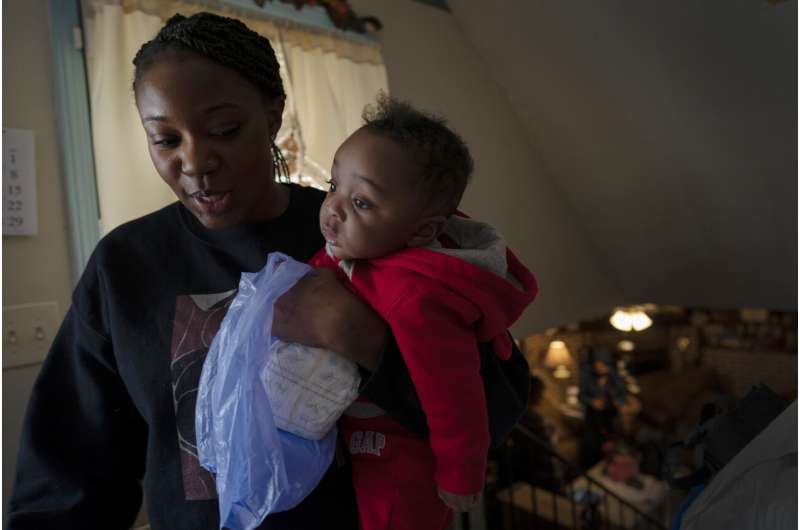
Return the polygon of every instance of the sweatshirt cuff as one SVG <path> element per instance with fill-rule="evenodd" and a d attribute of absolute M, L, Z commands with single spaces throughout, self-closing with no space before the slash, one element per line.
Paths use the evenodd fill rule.
<path fill-rule="evenodd" d="M 435 477 L 435 481 L 438 487 L 448 492 L 460 495 L 470 495 L 480 493 L 483 489 L 485 484 L 486 466 L 486 458 L 466 462 L 462 458 L 452 462 L 446 462 L 438 461 Z"/>

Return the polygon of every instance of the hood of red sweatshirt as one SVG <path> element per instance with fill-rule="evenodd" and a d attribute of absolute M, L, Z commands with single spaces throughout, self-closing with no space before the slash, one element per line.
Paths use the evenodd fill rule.
<path fill-rule="evenodd" d="M 535 298 L 538 293 L 538 284 L 534 276 L 507 247 L 502 238 L 491 226 L 468 218 L 453 216 L 446 224 L 444 232 L 437 242 L 427 247 L 406 248 L 386 257 L 370 260 L 376 265 L 389 264 L 406 268 L 433 279 L 471 301 L 481 308 L 483 316 L 478 325 L 477 331 L 479 340 L 488 341 L 500 336 L 507 337 L 506 331 L 520 316 L 524 310 Z"/>

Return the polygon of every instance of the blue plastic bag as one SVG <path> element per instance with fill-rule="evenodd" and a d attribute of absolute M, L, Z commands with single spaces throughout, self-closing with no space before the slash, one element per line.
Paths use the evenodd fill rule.
<path fill-rule="evenodd" d="M 330 466 L 334 455 L 337 435 L 335 426 L 325 437 L 317 441 L 308 440 L 276 428 L 267 393 L 260 375 L 270 351 L 278 341 L 270 335 L 274 302 L 312 269 L 308 265 L 298 262 L 281 253 L 271 253 L 264 269 L 256 273 L 242 273 L 238 291 L 211 345 L 205 360 L 199 385 L 196 409 L 196 428 L 198 459 L 203 467 L 216 475 L 216 486 L 219 498 L 220 526 L 235 530 L 251 530 L 259 525 L 268 514 L 292 509 L 315 488 Z"/>

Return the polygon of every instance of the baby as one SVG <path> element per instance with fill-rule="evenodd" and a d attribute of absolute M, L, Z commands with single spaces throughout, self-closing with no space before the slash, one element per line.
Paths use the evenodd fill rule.
<path fill-rule="evenodd" d="M 388 323 L 405 361 L 425 413 L 430 434 L 427 440 L 411 433 L 374 404 L 360 398 L 348 408 L 340 422 L 341 431 L 350 451 L 362 529 L 367 530 L 407 528 L 417 530 L 446 528 L 454 511 L 465 511 L 477 503 L 483 490 L 489 438 L 487 412 L 480 370 L 478 343 L 492 341 L 496 354 L 506 360 L 512 351 L 507 329 L 538 293 L 535 278 L 512 254 L 492 227 L 463 216 L 456 211 L 472 170 L 472 160 L 466 145 L 442 120 L 382 95 L 376 108 L 364 112 L 365 125 L 350 136 L 337 150 L 331 172 L 330 188 L 320 211 L 320 228 L 327 243 L 310 264 L 335 269 L 351 289 L 365 299 Z"/>

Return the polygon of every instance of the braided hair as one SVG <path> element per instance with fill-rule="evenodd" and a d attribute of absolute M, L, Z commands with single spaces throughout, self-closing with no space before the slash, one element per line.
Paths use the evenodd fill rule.
<path fill-rule="evenodd" d="M 473 160 L 465 143 L 455 132 L 448 128 L 443 118 L 417 110 L 407 103 L 380 93 L 375 106 L 369 106 L 363 111 L 364 128 L 374 133 L 382 135 L 400 144 L 419 166 L 422 177 L 422 184 L 428 194 L 428 205 L 442 215 L 450 215 L 456 210 L 473 170 Z"/>
<path fill-rule="evenodd" d="M 195 54 L 212 60 L 237 72 L 250 81 L 269 99 L 285 98 L 285 93 L 275 53 L 268 39 L 260 35 L 238 20 L 205 12 L 201 12 L 188 17 L 176 13 L 169 19 L 154 38 L 142 45 L 133 60 L 134 70 L 133 90 L 135 94 L 145 72 L 165 55 Z M 283 181 L 287 181 L 289 173 L 288 166 L 278 146 L 273 141 L 270 146 L 275 174 Z"/>

